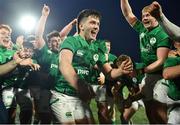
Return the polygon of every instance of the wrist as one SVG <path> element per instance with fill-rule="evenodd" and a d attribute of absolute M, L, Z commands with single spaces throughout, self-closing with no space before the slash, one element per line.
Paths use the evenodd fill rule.
<path fill-rule="evenodd" d="M 19 58 L 17 59 L 13 59 L 13 64 L 19 65 L 22 61 L 24 59 Z"/>

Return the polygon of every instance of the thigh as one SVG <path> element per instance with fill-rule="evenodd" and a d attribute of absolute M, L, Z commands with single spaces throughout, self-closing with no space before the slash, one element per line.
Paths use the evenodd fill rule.
<path fill-rule="evenodd" d="M 51 90 L 44 89 L 40 89 L 40 97 L 38 103 L 39 101 L 38 105 L 38 109 L 37 109 L 39 113 L 51 113 L 50 103 L 51 95 L 52 95 L 50 91 Z"/>
<path fill-rule="evenodd" d="M 106 86 L 104 85 L 92 85 L 92 87 L 95 93 L 96 94 L 95 99 L 97 102 L 105 102 L 106 100 Z"/>
<path fill-rule="evenodd" d="M 169 112 L 168 119 L 168 123 L 171 124 L 180 124 L 180 106 L 176 107 Z"/>
<path fill-rule="evenodd" d="M 162 79 L 162 76 L 158 74 L 146 74 L 143 80 L 142 79 L 142 83 L 145 85 L 142 87 L 142 93 L 144 97 L 143 98 L 144 101 L 148 101 L 153 99 L 153 90 L 157 82 Z"/>
<path fill-rule="evenodd" d="M 27 89 L 18 89 L 18 90 L 15 95 L 16 95 L 16 100 L 19 105 L 21 110 L 32 110 L 32 102 L 30 94 L 30 91 Z"/>
<path fill-rule="evenodd" d="M 54 103 L 52 103 L 51 107 L 54 115 L 59 122 L 60 123 L 74 123 L 74 125 L 76 121 L 80 121 L 84 119 L 89 119 L 87 118 L 91 117 L 91 113 L 89 109 L 89 106 L 85 103 L 83 103 L 80 99 L 76 97 L 68 96 L 64 94 L 53 91 L 52 94 L 51 101 L 59 99 Z M 87 123 L 86 121 L 83 123 Z"/>
<path fill-rule="evenodd" d="M 168 87 L 166 82 L 167 81 L 163 79 L 158 81 L 157 82 L 153 90 L 153 98 L 158 101 L 163 103 L 167 103 L 167 99 L 168 95 L 167 96 L 168 91 Z"/>

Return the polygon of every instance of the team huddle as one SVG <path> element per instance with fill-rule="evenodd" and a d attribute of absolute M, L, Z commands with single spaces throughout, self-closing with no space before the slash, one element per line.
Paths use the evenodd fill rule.
<path fill-rule="evenodd" d="M 115 55 L 111 53 L 111 41 L 107 39 L 98 39 L 97 36 L 100 29 L 101 13 L 95 10 L 89 9 L 82 10 L 78 15 L 76 19 L 74 19 L 60 31 L 53 31 L 46 35 L 46 40 L 44 33 L 48 17 L 50 13 L 50 9 L 46 4 L 42 9 L 42 14 L 37 24 L 35 33 L 27 37 L 21 36 L 17 37 L 16 42 L 11 42 L 11 36 L 12 30 L 8 24 L 0 24 L 0 117 L 0 123 L 9 124 L 15 124 L 16 112 L 17 105 L 19 106 L 20 112 L 18 117 L 21 124 L 96 124 L 89 104 L 93 98 L 97 104 L 99 124 L 115 124 L 117 109 L 120 114 L 120 119 L 122 124 L 132 124 L 131 118 L 140 106 L 144 107 L 148 120 L 150 124 L 180 124 L 180 86 L 178 83 L 180 79 L 180 28 L 168 20 L 163 13 L 161 6 L 158 2 L 154 2 L 142 9 L 142 21 L 138 20 L 134 14 L 128 0 L 120 0 L 120 6 L 124 17 L 132 28 L 139 34 L 140 51 L 141 63 L 134 62 L 129 55 Z M 76 31 L 73 36 L 68 35 L 76 25 Z M 124 88 L 127 88 L 128 94 L 127 98 L 124 97 Z"/>

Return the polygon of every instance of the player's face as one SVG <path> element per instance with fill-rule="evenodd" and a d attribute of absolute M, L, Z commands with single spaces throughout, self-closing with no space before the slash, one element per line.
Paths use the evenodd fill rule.
<path fill-rule="evenodd" d="M 97 35 L 99 31 L 100 22 L 99 18 L 98 18 L 94 16 L 89 16 L 88 18 L 83 21 L 82 22 L 80 25 L 80 32 L 82 32 L 84 38 L 88 41 L 96 40 Z"/>
<path fill-rule="evenodd" d="M 0 45 L 6 48 L 10 48 L 11 46 L 11 39 L 10 35 L 11 35 L 9 31 L 10 30 L 4 29 L 6 28 L 1 28 L 0 31 Z"/>
<path fill-rule="evenodd" d="M 142 22 L 145 28 L 148 28 L 146 29 L 150 30 L 157 26 L 158 24 L 157 20 L 152 16 L 151 16 L 149 12 L 142 12 Z"/>
<path fill-rule="evenodd" d="M 36 41 L 37 40 L 33 40 L 29 42 L 33 43 L 32 44 L 34 48 L 34 49 L 38 49 L 38 45 Z"/>
<path fill-rule="evenodd" d="M 32 57 L 34 53 L 33 49 L 29 48 L 25 48 L 19 52 L 20 59 L 21 58 L 31 58 Z"/>
<path fill-rule="evenodd" d="M 59 50 L 59 45 L 60 45 L 62 41 L 61 41 L 60 37 L 54 37 L 50 38 L 50 41 L 48 43 L 48 45 L 49 49 L 53 51 L 54 52 L 60 51 Z"/>

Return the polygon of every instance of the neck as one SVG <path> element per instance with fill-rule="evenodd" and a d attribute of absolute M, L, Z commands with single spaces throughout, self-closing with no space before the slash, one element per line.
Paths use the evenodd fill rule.
<path fill-rule="evenodd" d="M 94 40 L 87 39 L 83 33 L 79 33 L 80 36 L 89 43 L 90 43 Z"/>

